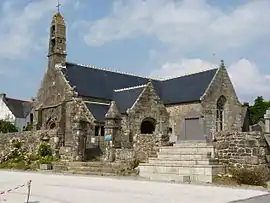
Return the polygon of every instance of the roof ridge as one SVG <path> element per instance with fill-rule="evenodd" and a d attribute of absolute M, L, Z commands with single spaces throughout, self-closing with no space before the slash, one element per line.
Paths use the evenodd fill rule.
<path fill-rule="evenodd" d="M 120 71 L 116 70 L 112 70 L 103 68 L 97 68 L 96 66 L 92 65 L 82 64 L 80 63 L 66 62 L 67 63 L 80 66 L 88 68 L 96 69 L 110 72 L 117 73 L 124 75 L 133 76 L 147 79 L 154 80 L 159 80 L 157 79 L 156 79 L 149 77 L 138 75 L 130 73 Z"/>
<path fill-rule="evenodd" d="M 172 77 L 165 79 L 160 79 L 160 81 L 165 81 L 179 78 L 183 77 L 190 76 L 206 72 L 214 70 L 218 70 L 218 68 L 217 67 L 213 67 L 213 68 L 205 70 L 200 71 L 198 72 L 192 73 L 188 73 L 180 76 Z"/>
<path fill-rule="evenodd" d="M 110 104 L 100 102 L 88 101 L 84 101 L 84 103 L 92 104 L 96 104 L 109 106 Z"/>
<path fill-rule="evenodd" d="M 15 101 L 22 102 L 33 103 L 30 101 L 18 99 L 7 97 L 5 97 L 5 99 L 14 100 Z"/>
<path fill-rule="evenodd" d="M 114 92 L 118 92 L 130 90 L 140 88 L 145 87 L 148 85 L 146 84 L 142 84 L 144 85 L 139 85 L 125 88 L 119 89 L 115 89 Z"/>

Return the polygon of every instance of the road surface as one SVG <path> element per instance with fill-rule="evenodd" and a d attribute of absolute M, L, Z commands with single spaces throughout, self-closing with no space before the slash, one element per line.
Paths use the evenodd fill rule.
<path fill-rule="evenodd" d="M 0 171 L 0 191 L 4 191 L 22 184 L 27 183 L 27 181 L 32 180 L 30 203 L 88 203 L 97 202 L 104 203 L 108 202 L 117 203 L 198 203 L 227 203 L 229 202 L 266 194 L 266 192 L 260 191 L 240 189 L 234 189 L 222 187 L 206 186 L 183 184 L 163 183 L 150 181 L 119 179 L 100 177 L 74 176 L 21 172 L 14 172 Z M 0 203 L 24 203 L 27 195 L 27 187 L 23 187 L 1 196 Z"/>

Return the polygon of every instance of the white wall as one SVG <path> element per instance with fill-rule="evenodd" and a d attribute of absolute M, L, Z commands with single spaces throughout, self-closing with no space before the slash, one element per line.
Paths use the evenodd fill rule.
<path fill-rule="evenodd" d="M 5 120 L 9 121 L 15 125 L 18 130 L 19 131 L 23 131 L 23 128 L 26 127 L 28 122 L 30 122 L 30 114 L 25 118 L 16 118 L 4 102 L 2 98 L 0 96 L 0 120 Z"/>
<path fill-rule="evenodd" d="M 7 106 L 4 102 L 2 98 L 0 96 L 0 120 L 6 120 L 12 122 L 14 125 L 15 121 L 15 117 L 12 112 L 11 112 Z"/>
<path fill-rule="evenodd" d="M 18 131 L 23 131 L 23 128 L 27 126 L 27 122 L 29 122 L 27 118 L 16 118 L 15 121 L 15 126 L 17 127 Z"/>

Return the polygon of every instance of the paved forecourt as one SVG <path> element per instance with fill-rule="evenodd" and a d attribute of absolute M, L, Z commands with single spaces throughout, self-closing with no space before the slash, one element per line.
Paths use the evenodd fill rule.
<path fill-rule="evenodd" d="M 84 203 L 94 202 L 141 203 L 181 203 L 185 202 L 190 203 L 222 203 L 249 198 L 255 196 L 267 194 L 266 192 L 253 190 L 235 189 L 220 187 L 196 185 L 182 184 L 165 183 L 149 181 L 100 177 L 82 176 L 74 176 L 62 175 L 46 174 L 26 172 L 14 172 L 0 171 L 0 191 L 6 191 L 9 189 L 14 189 L 7 193 L 0 195 L 0 202 L 25 202 L 27 198 L 27 182 L 32 179 L 30 201 L 32 203 L 73 203 L 77 202 Z"/>

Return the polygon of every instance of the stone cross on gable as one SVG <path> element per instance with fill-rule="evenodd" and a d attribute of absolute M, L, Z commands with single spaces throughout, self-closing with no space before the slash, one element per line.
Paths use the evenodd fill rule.
<path fill-rule="evenodd" d="M 59 14 L 60 11 L 60 7 L 61 5 L 59 0 L 58 1 L 57 6 L 56 6 Z"/>

